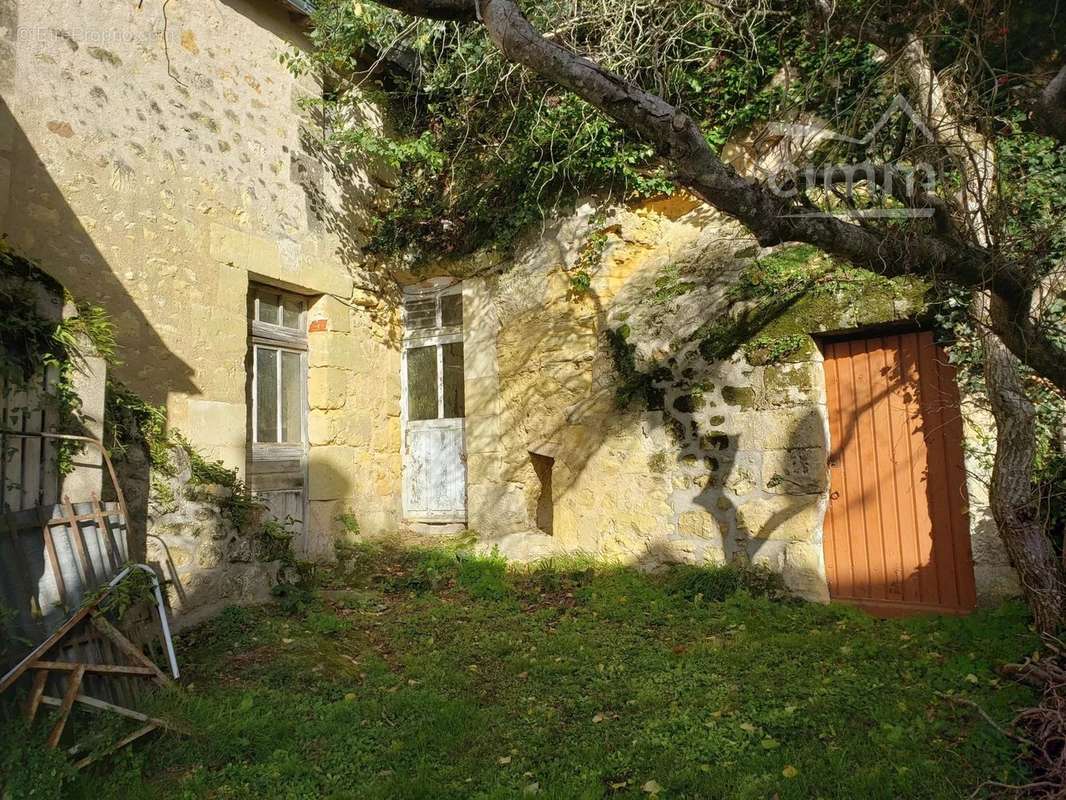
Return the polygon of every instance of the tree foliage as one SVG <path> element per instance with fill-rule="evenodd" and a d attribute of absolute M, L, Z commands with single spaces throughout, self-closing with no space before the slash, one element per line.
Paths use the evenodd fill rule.
<path fill-rule="evenodd" d="M 332 88 L 320 101 L 330 141 L 354 157 L 373 157 L 401 170 L 404 178 L 379 221 L 372 247 L 384 252 L 405 252 L 416 258 L 465 253 L 487 245 L 508 245 L 523 230 L 584 192 L 602 192 L 621 201 L 675 191 L 670 168 L 651 145 L 613 123 L 576 95 L 507 61 L 475 26 L 413 19 L 378 5 L 331 0 L 318 6 L 314 16 L 314 53 L 290 61 L 297 70 L 317 70 Z M 692 0 L 647 4 L 624 0 L 579 6 L 559 0 L 529 8 L 531 18 L 554 37 L 632 80 L 645 83 L 701 121 L 707 140 L 719 148 L 737 131 L 790 110 L 810 106 L 835 119 L 855 114 L 880 69 L 868 44 L 810 41 L 796 17 L 755 4 L 745 12 Z M 387 109 L 389 131 L 352 123 L 367 93 Z M 772 79 L 787 65 L 796 78 L 776 83 Z M 366 53 L 377 55 L 369 68 Z"/>

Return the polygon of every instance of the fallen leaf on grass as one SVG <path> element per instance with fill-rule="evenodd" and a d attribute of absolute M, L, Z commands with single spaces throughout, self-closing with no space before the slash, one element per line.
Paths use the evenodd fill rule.
<path fill-rule="evenodd" d="M 794 766 L 790 765 L 786 765 L 782 771 L 782 775 L 786 778 L 791 779 L 795 778 L 798 774 L 798 770 Z"/>
<path fill-rule="evenodd" d="M 662 791 L 662 787 L 653 779 L 646 782 L 642 787 L 642 791 L 653 796 L 658 794 Z"/>

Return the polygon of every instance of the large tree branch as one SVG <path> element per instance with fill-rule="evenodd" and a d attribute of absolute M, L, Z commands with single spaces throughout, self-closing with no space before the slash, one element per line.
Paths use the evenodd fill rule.
<path fill-rule="evenodd" d="M 966 286 L 989 288 L 1008 308 L 1017 309 L 1030 301 L 1033 289 L 1024 273 L 1013 265 L 997 263 L 988 249 L 949 237 L 908 228 L 889 236 L 830 216 L 815 215 L 765 186 L 748 180 L 718 158 L 692 119 L 663 100 L 540 34 L 525 17 L 514 0 L 379 0 L 382 4 L 408 14 L 436 19 L 479 20 L 504 57 L 571 91 L 651 144 L 676 166 L 678 181 L 718 210 L 741 221 L 764 246 L 790 241 L 809 243 L 830 254 L 885 275 L 919 274 L 948 279 Z M 1016 355 L 1030 364 L 1041 363 L 1043 374 L 1066 392 L 1066 354 L 1032 326 L 1019 335 L 1017 324 L 1004 340 Z"/>
<path fill-rule="evenodd" d="M 712 150 L 693 120 L 665 101 L 554 42 L 545 39 L 529 24 L 513 0 L 481 0 L 481 18 L 490 37 L 508 60 L 525 65 L 538 74 L 571 91 L 649 142 L 676 166 L 678 180 L 717 209 L 742 221 L 765 246 L 793 240 L 807 242 L 862 266 L 898 274 L 916 266 L 923 272 L 936 272 L 968 284 L 985 280 L 1017 280 L 1020 276 L 998 276 L 1004 270 L 992 270 L 987 251 L 934 236 L 913 233 L 898 237 L 884 237 L 854 224 L 826 216 L 813 217 L 786 198 L 737 174 L 735 170 L 722 162 Z"/>
<path fill-rule="evenodd" d="M 1050 82 L 1041 93 L 1034 109 L 1034 122 L 1041 131 L 1062 141 L 1066 141 L 1066 64 L 1064 64 L 1057 74 Z"/>

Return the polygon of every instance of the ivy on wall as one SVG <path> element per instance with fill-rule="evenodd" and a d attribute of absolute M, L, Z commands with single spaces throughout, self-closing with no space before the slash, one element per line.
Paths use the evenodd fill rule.
<path fill-rule="evenodd" d="M 58 433 L 81 433 L 80 415 L 81 401 L 74 387 L 74 374 L 85 362 L 86 354 L 91 353 L 113 363 L 117 358 L 117 345 L 109 318 L 101 307 L 72 298 L 58 283 L 31 261 L 14 252 L 0 239 L 0 382 L 4 396 L 8 398 L 25 391 L 35 392 L 41 385 L 42 376 L 51 371 L 55 377 L 40 400 L 55 409 L 58 419 Z M 78 442 L 60 441 L 56 446 L 59 475 L 66 475 L 72 470 L 74 456 L 83 448 Z M 48 296 L 57 303 L 61 300 L 75 308 L 75 314 L 62 318 L 51 317 L 41 309 Z M 14 420 L 0 420 L 0 426 L 6 426 Z"/>

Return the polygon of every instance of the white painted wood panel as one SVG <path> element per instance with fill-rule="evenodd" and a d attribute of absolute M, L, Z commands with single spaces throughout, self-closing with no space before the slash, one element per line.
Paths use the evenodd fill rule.
<path fill-rule="evenodd" d="M 453 378 L 462 365 L 461 350 L 458 354 L 458 363 L 451 372 L 453 392 L 445 399 L 445 347 L 462 347 L 461 283 L 438 278 L 433 284 L 408 291 L 405 301 L 404 354 L 402 368 L 404 449 L 403 454 L 403 494 L 405 518 L 411 521 L 444 522 L 466 522 L 466 474 L 465 433 L 461 377 L 457 389 Z M 413 395 L 421 399 L 412 405 Z"/>
<path fill-rule="evenodd" d="M 408 425 L 404 458 L 405 507 L 409 518 L 439 521 L 460 522 L 466 519 L 465 491 L 466 487 L 466 469 L 464 447 L 464 424 L 462 419 L 429 421 L 438 424 L 426 425 L 416 421 Z"/>

